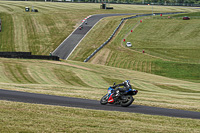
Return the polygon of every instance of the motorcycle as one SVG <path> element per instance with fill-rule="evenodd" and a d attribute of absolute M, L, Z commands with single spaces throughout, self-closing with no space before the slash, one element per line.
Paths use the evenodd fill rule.
<path fill-rule="evenodd" d="M 114 85 L 108 88 L 108 93 L 101 98 L 100 102 L 102 105 L 106 105 L 107 103 L 112 104 L 118 104 L 122 106 L 123 107 L 127 107 L 131 105 L 134 100 L 134 98 L 132 96 L 137 94 L 138 92 L 138 90 L 132 89 L 130 89 L 124 92 L 119 92 L 119 96 L 115 97 L 113 97 L 115 89 L 115 87 L 112 87 L 116 84 L 114 82 Z"/>
<path fill-rule="evenodd" d="M 80 30 L 84 27 L 82 26 L 83 25 L 79 26 L 79 30 Z"/>

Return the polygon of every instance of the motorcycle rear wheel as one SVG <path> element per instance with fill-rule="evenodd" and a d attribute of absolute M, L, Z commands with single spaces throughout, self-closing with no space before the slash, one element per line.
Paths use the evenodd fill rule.
<path fill-rule="evenodd" d="M 122 100 L 120 104 L 122 107 L 127 107 L 131 105 L 134 100 L 134 99 L 131 95 L 127 95 L 123 97 L 125 97 L 125 100 Z"/>
<path fill-rule="evenodd" d="M 108 99 L 106 94 L 105 96 L 102 97 L 100 101 L 100 102 L 102 105 L 106 105 L 108 103 Z"/>

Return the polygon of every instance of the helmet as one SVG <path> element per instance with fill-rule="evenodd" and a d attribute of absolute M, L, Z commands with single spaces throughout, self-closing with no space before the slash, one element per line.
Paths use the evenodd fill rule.
<path fill-rule="evenodd" d="M 128 84 L 130 84 L 130 81 L 128 80 L 124 81 Z"/>
<path fill-rule="evenodd" d="M 130 87 L 128 86 L 130 86 L 130 81 L 128 80 L 125 81 L 126 86 Z"/>
<path fill-rule="evenodd" d="M 123 83 L 125 83 L 125 87 L 131 89 L 132 89 L 131 84 L 130 86 L 130 82 L 131 81 L 127 80 Z"/>

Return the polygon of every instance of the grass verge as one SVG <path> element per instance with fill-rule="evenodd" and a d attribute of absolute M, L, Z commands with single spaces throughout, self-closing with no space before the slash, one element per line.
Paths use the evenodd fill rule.
<path fill-rule="evenodd" d="M 105 111 L 101 111 L 85 109 L 80 109 L 74 108 L 53 106 L 22 103 L 4 101 L 0 101 L 0 113 L 1 117 L 0 126 L 0 131 L 3 132 L 71 132 L 85 132 L 92 133 L 94 132 L 103 133 L 108 131 L 113 133 L 120 132 L 148 132 L 152 133 L 157 132 L 165 132 L 163 133 L 172 132 L 190 132 L 197 133 L 200 129 L 199 120 L 191 119 L 185 119 L 168 117 L 160 116 L 144 115 L 142 114 Z"/>

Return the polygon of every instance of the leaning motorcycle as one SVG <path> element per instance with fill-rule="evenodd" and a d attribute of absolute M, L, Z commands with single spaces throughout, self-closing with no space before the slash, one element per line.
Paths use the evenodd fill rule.
<path fill-rule="evenodd" d="M 108 93 L 101 98 L 100 102 L 102 105 L 106 105 L 107 103 L 112 104 L 118 104 L 122 106 L 123 107 L 127 107 L 131 105 L 134 100 L 133 95 L 136 95 L 138 92 L 138 90 L 132 89 L 130 89 L 124 92 L 119 92 L 119 96 L 117 97 L 113 97 L 115 89 L 114 91 L 114 86 L 113 88 L 112 86 L 108 88 Z M 115 84 L 114 82 L 114 84 L 113 87 Z"/>

